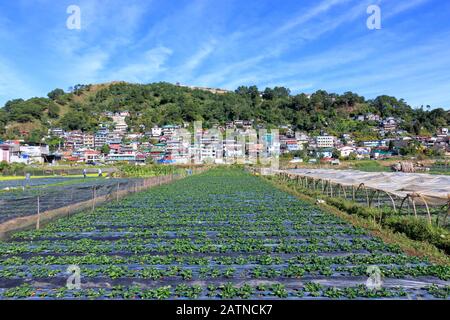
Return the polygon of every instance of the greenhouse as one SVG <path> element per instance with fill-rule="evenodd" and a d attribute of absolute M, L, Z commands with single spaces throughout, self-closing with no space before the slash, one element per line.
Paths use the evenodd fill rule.
<path fill-rule="evenodd" d="M 449 211 L 450 191 L 450 176 L 442 176 L 426 174 L 379 172 L 367 172 L 352 170 L 314 169 L 301 168 L 303 169 L 281 170 L 274 173 L 288 176 L 297 180 L 303 187 L 321 191 L 330 196 L 337 196 L 375 207 L 388 206 L 398 212 L 404 211 L 416 214 L 425 212 L 430 218 L 434 210 L 445 214 Z"/>

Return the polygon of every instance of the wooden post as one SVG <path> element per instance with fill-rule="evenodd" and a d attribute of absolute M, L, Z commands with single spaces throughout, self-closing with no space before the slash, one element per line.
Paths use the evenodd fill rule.
<path fill-rule="evenodd" d="M 37 196 L 37 216 L 36 229 L 39 230 L 40 228 L 40 196 Z"/>
<path fill-rule="evenodd" d="M 92 211 L 96 210 L 95 209 L 95 205 L 96 193 L 96 189 L 94 185 L 93 187 L 93 192 L 92 207 Z"/>
<path fill-rule="evenodd" d="M 70 216 L 70 206 L 72 205 L 73 199 L 73 188 L 71 188 L 71 193 L 70 202 L 68 206 L 67 207 L 67 214 L 69 218 Z"/>

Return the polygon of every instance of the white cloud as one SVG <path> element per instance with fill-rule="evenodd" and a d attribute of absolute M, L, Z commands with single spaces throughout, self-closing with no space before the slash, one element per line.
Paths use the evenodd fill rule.
<path fill-rule="evenodd" d="M 70 83 L 94 83 L 99 81 L 97 80 L 101 77 L 101 73 L 104 69 L 105 65 L 109 59 L 109 54 L 105 52 L 100 49 L 94 49 L 85 53 L 74 58 L 74 62 L 73 69 L 70 70 L 67 79 L 71 79 Z"/>
<path fill-rule="evenodd" d="M 90 1 L 83 0 L 78 3 L 81 9 L 81 30 L 77 31 L 69 30 L 56 25 L 46 38 L 45 48 L 48 48 L 48 53 L 56 58 L 54 65 L 48 72 L 57 80 L 60 86 L 70 86 L 77 83 L 96 83 L 104 81 L 111 81 L 108 77 L 110 73 L 109 65 L 111 60 L 128 48 L 132 43 L 139 26 L 146 13 L 152 1 L 141 2 L 133 0 L 128 1 L 126 5 L 117 0 L 102 0 Z"/>
<path fill-rule="evenodd" d="M 173 51 L 169 48 L 162 46 L 160 46 L 149 50 L 143 54 L 137 62 L 131 63 L 122 67 L 111 74 L 109 78 L 117 80 L 122 80 L 132 82 L 148 82 L 156 78 L 157 75 L 166 70 L 165 64 L 168 58 L 172 55 Z"/>
<path fill-rule="evenodd" d="M 398 2 L 396 1 L 395 5 L 392 7 L 388 8 L 384 11 L 383 9 L 383 13 L 386 12 L 383 17 L 387 18 L 392 17 L 404 12 L 405 11 L 413 9 L 426 3 L 430 1 L 431 0 L 407 0 L 409 1 Z"/>
<path fill-rule="evenodd" d="M 188 58 L 184 65 L 184 70 L 187 71 L 192 71 L 202 64 L 202 63 L 214 50 L 215 45 L 216 41 L 211 41 L 202 47 L 192 56 Z"/>
<path fill-rule="evenodd" d="M 255 83 L 267 82 L 284 77 L 297 74 L 304 68 L 315 68 L 320 65 L 327 66 L 331 63 L 337 65 L 352 61 L 352 59 L 360 58 L 366 50 L 357 50 L 353 52 L 339 48 L 333 49 L 333 55 L 338 56 L 335 60 L 328 55 L 316 54 L 312 57 L 307 57 L 301 60 L 313 63 L 294 62 L 296 63 L 282 62 L 278 58 L 286 52 L 295 48 L 297 50 L 311 41 L 343 24 L 354 20 L 365 13 L 364 5 L 368 0 L 339 15 L 322 18 L 323 22 L 318 25 L 306 25 L 295 34 L 293 29 L 288 32 L 288 28 L 284 27 L 278 30 L 284 30 L 285 35 L 276 35 L 276 41 L 271 40 L 276 34 L 263 35 L 256 38 L 256 42 L 251 42 L 254 48 L 264 48 L 254 55 L 255 49 L 245 54 L 250 57 L 237 61 L 228 61 L 228 56 L 232 56 L 230 51 L 225 52 L 227 58 L 224 63 L 216 63 L 212 70 L 197 78 L 196 83 L 211 86 L 219 86 L 230 88 L 253 81 Z M 347 1 L 324 1 L 313 10 L 307 17 L 311 18 L 327 10 L 333 6 Z M 235 48 L 240 48 L 240 42 L 245 42 L 245 39 L 239 39 L 237 43 L 235 36 L 232 41 Z M 228 47 L 232 47 L 225 38 L 224 42 Z M 298 37 L 309 41 L 298 41 Z M 300 20 L 306 23 L 308 19 L 304 18 Z M 290 28 L 294 27 L 293 23 L 289 23 Z M 259 47 L 259 42 L 265 43 Z M 345 51 L 342 56 L 339 51 Z M 300 87 L 297 80 L 296 85 Z M 270 42 L 270 46 L 265 45 Z M 299 24 L 295 24 L 297 28 Z"/>
<path fill-rule="evenodd" d="M 309 21 L 325 13 L 335 6 L 347 3 L 352 0 L 324 0 L 317 5 L 305 12 L 302 11 L 297 17 L 293 18 L 287 22 L 275 31 L 275 35 L 276 34 L 284 33 L 292 29 L 304 24 Z"/>

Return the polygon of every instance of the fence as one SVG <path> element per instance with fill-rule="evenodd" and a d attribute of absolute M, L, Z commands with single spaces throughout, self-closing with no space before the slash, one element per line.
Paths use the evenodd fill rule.
<path fill-rule="evenodd" d="M 108 179 L 101 182 L 98 181 L 88 182 L 81 184 L 47 188 L 39 188 L 16 192 L 11 192 L 5 193 L 0 196 L 0 238 L 5 238 L 10 232 L 34 226 L 38 229 L 42 226 L 42 222 L 49 221 L 56 217 L 65 216 L 69 216 L 74 213 L 83 210 L 92 209 L 101 204 L 109 201 L 118 200 L 129 194 L 145 190 L 152 187 L 168 183 L 182 178 L 188 175 L 203 172 L 206 168 L 195 168 L 179 174 L 174 174 L 136 179 Z"/>
<path fill-rule="evenodd" d="M 14 169 L 3 169 L 0 174 L 2 176 L 24 176 L 28 173 L 33 176 L 60 176 L 77 175 L 81 175 L 84 167 L 75 167 L 63 169 L 54 169 L 49 167 L 45 168 L 41 168 L 37 167 L 36 168 L 24 167 L 26 168 Z M 109 174 L 117 171 L 117 169 L 112 167 L 107 167 L 105 168 L 101 167 L 103 174 Z M 88 174 L 93 174 L 98 172 L 98 168 L 93 167 L 91 168 L 86 168 Z"/>

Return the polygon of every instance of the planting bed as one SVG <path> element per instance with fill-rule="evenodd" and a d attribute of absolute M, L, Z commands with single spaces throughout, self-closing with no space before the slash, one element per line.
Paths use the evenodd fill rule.
<path fill-rule="evenodd" d="M 48 185 L 54 185 L 74 181 L 80 180 L 84 179 L 80 176 L 70 177 L 72 176 L 62 176 L 58 177 L 33 178 L 28 181 L 25 180 L 25 178 L 20 179 L 8 180 L 0 180 L 0 191 L 4 191 L 5 188 L 11 188 L 34 187 L 44 187 Z M 93 177 L 88 177 L 87 180 L 97 179 Z"/>
<path fill-rule="evenodd" d="M 112 299 L 246 298 L 269 299 L 279 298 L 288 299 L 382 299 L 391 298 L 414 299 L 448 299 L 450 292 L 450 267 L 434 265 L 425 260 L 404 255 L 396 246 L 388 245 L 338 218 L 277 189 L 260 179 L 237 170 L 215 169 L 203 174 L 194 176 L 146 191 L 89 212 L 76 215 L 53 223 L 43 230 L 22 232 L 15 235 L 12 241 L 0 243 L 0 299 L 62 299 L 73 298 Z M 377 265 L 383 273 L 383 287 L 374 291 L 366 288 L 367 267 Z M 70 290 L 66 288 L 68 265 L 78 265 L 81 270 L 81 290 Z"/>
<path fill-rule="evenodd" d="M 82 179 L 78 178 L 69 183 L 69 180 L 64 181 L 68 184 L 52 185 L 56 180 L 48 181 L 49 185 L 42 184 L 33 186 L 24 190 L 20 190 L 5 192 L 0 192 L 0 224 L 12 219 L 38 214 L 38 203 L 40 212 L 57 209 L 63 207 L 90 200 L 93 198 L 94 192 L 96 197 L 105 196 L 112 192 L 125 190 L 133 188 L 134 183 L 139 183 L 143 179 L 134 179 L 130 178 L 122 179 L 106 179 L 92 178 Z M 48 179 L 33 179 L 29 181 L 44 180 Z"/>

